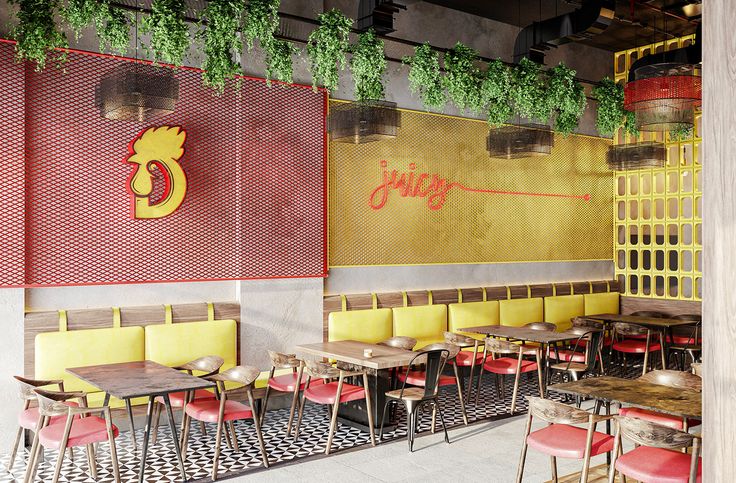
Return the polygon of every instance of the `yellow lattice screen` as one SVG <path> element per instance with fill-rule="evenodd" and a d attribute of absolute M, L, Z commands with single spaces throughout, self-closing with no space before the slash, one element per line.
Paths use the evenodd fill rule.
<path fill-rule="evenodd" d="M 675 299 L 700 300 L 702 293 L 702 157 L 700 127 L 700 113 L 696 112 L 693 138 L 682 141 L 673 140 L 668 133 L 642 133 L 638 140 L 665 142 L 667 149 L 667 160 L 664 168 L 615 172 L 614 213 L 616 232 L 614 239 L 616 274 L 625 294 L 633 296 Z M 650 53 L 682 47 L 694 41 L 693 35 L 615 53 L 615 81 L 626 83 L 629 67 L 639 58 Z M 636 142 L 637 140 L 619 133 L 614 143 Z"/>
<path fill-rule="evenodd" d="M 488 125 L 483 121 L 403 110 L 401 131 L 396 139 L 356 145 L 331 142 L 329 158 L 330 266 L 396 265 L 581 260 L 610 260 L 613 254 L 610 240 L 614 229 L 610 215 L 612 177 L 606 166 L 605 153 L 611 141 L 594 137 L 573 135 L 566 137 L 556 135 L 552 155 L 546 157 L 506 160 L 490 158 L 486 148 Z M 403 189 L 386 189 L 384 175 L 399 182 L 403 174 Z"/>

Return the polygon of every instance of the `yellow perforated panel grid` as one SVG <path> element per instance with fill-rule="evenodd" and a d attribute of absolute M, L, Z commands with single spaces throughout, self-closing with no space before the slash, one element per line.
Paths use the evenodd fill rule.
<path fill-rule="evenodd" d="M 613 230 L 610 212 L 613 177 L 606 167 L 605 156 L 610 140 L 585 136 L 556 136 L 552 156 L 507 160 L 490 158 L 486 148 L 488 125 L 483 121 L 403 110 L 401 128 L 397 139 L 355 145 L 331 142 L 329 157 L 329 257 L 331 267 L 347 266 L 517 262 L 521 261 L 610 260 L 613 254 L 610 242 Z"/>
<path fill-rule="evenodd" d="M 614 205 L 615 238 L 614 242 L 616 273 L 625 295 L 671 299 L 701 300 L 702 291 L 702 157 L 700 127 L 700 112 L 696 112 L 693 138 L 681 141 L 671 138 L 669 133 L 642 133 L 638 140 L 664 142 L 668 148 L 665 168 L 615 172 Z M 615 53 L 615 81 L 625 84 L 631 64 L 641 56 L 685 46 L 694 41 L 693 35 Z M 614 143 L 636 142 L 637 140 L 619 133 Z"/>

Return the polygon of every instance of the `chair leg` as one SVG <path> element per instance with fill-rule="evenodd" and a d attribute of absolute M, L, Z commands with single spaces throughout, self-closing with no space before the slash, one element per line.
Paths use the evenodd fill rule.
<path fill-rule="evenodd" d="M 556 457 L 552 456 L 550 458 L 551 466 L 551 470 L 552 482 L 554 483 L 558 483 L 557 466 Z"/>
<path fill-rule="evenodd" d="M 59 478 L 65 454 L 65 449 L 67 446 L 70 433 L 72 425 L 72 420 L 71 416 L 68 416 L 66 421 L 65 428 L 59 447 L 57 462 L 56 463 L 52 483 L 57 483 Z"/>
<path fill-rule="evenodd" d="M 371 396 L 369 390 L 369 383 L 367 373 L 363 373 L 363 381 L 366 400 L 366 407 L 368 419 L 371 442 L 372 446 L 376 446 L 375 432 L 373 416 L 373 410 Z"/>
<path fill-rule="evenodd" d="M 298 439 L 300 426 L 304 410 L 305 400 L 305 396 L 303 391 L 302 396 L 297 413 L 297 420 L 296 425 L 294 429 L 294 438 L 295 442 Z"/>
<path fill-rule="evenodd" d="M 456 381 L 457 390 L 458 394 L 458 399 L 460 404 L 464 425 L 468 426 L 468 420 L 464 401 L 463 397 L 463 393 L 457 366 L 456 364 L 453 364 L 453 368 Z"/>
<path fill-rule="evenodd" d="M 475 367 L 477 354 L 474 351 L 474 358 L 471 365 L 468 382 L 467 393 L 465 400 L 469 403 L 470 403 L 473 384 L 473 378 Z"/>
<path fill-rule="evenodd" d="M 379 436 L 379 442 L 382 441 L 383 430 L 385 421 L 386 413 L 391 403 L 396 403 L 397 401 L 389 399 L 387 399 L 384 405 L 384 406 L 380 423 Z"/>
<path fill-rule="evenodd" d="M 337 401 L 333 410 L 328 434 L 328 438 L 327 445 L 325 450 L 325 454 L 328 455 L 330 454 L 332 441 L 336 430 L 337 424 L 337 418 L 339 410 L 339 404 Z M 335 400 L 338 401 L 338 399 Z"/>
<path fill-rule="evenodd" d="M 153 422 L 151 438 L 151 445 L 155 445 L 157 441 L 158 430 L 160 422 L 161 408 L 162 404 L 155 402 L 153 418 Z"/>
<path fill-rule="evenodd" d="M 410 452 L 413 452 L 413 445 L 416 432 L 416 425 L 417 415 L 419 409 L 417 405 L 409 414 L 407 432 L 409 446 Z M 406 410 L 409 410 L 408 406 Z"/>
<path fill-rule="evenodd" d="M 660 332 L 659 336 L 660 340 L 660 352 L 662 367 L 663 371 L 667 369 L 666 361 L 665 346 L 665 342 L 664 333 Z"/>
<path fill-rule="evenodd" d="M 530 411 L 527 418 L 527 421 L 522 448 L 519 465 L 517 471 L 516 483 L 520 483 L 522 482 L 526 456 L 527 452 L 527 438 L 531 430 L 532 419 L 532 415 Z"/>
<path fill-rule="evenodd" d="M 239 452 L 239 446 L 235 429 L 235 422 L 231 420 L 228 424 L 231 436 L 232 443 L 233 445 L 233 449 L 237 452 Z"/>
<path fill-rule="evenodd" d="M 643 367 L 642 375 L 645 375 L 648 370 L 649 354 L 649 347 L 647 346 L 645 350 L 644 356 Z"/>
<path fill-rule="evenodd" d="M 438 399 L 434 399 L 433 401 L 433 405 L 434 405 L 438 413 L 440 418 L 440 422 L 444 433 L 445 441 L 448 445 L 450 443 L 449 438 L 441 407 L 440 407 Z"/>
<path fill-rule="evenodd" d="M 38 463 L 39 445 L 40 447 L 39 441 L 38 432 L 42 425 L 40 421 L 35 432 L 33 441 L 29 457 L 24 479 L 24 483 L 29 483 L 33 481 L 36 471 Z M 40 419 L 44 419 L 43 417 Z"/>
<path fill-rule="evenodd" d="M 262 405 L 261 408 L 260 423 L 261 427 L 264 424 L 268 401 L 269 401 L 270 391 L 270 386 L 266 384 L 265 392 Z"/>
<path fill-rule="evenodd" d="M 436 406 L 433 406 L 432 412 L 431 427 L 431 432 L 433 435 L 436 431 L 436 419 L 437 413 Z"/>
<path fill-rule="evenodd" d="M 186 455 L 188 446 L 189 432 L 190 434 L 191 417 L 185 412 L 183 416 L 182 424 L 182 428 L 181 441 L 180 446 L 182 455 L 182 459 L 186 460 Z"/>
<path fill-rule="evenodd" d="M 222 418 L 218 418 L 216 433 L 215 452 L 213 462 L 212 474 L 211 476 L 213 481 L 217 480 L 218 462 L 220 456 L 221 448 L 221 444 L 225 423 Z M 225 435 L 227 432 L 225 429 Z"/>
<path fill-rule="evenodd" d="M 261 452 L 262 460 L 266 468 L 269 468 L 270 465 L 263 437 L 261 425 L 256 421 L 254 419 L 254 423 L 259 444 Z"/>
<path fill-rule="evenodd" d="M 536 354 L 537 367 L 539 391 L 540 393 L 540 397 L 544 399 L 545 397 L 545 389 L 543 379 L 543 369 L 542 367 L 540 351 L 537 351 Z"/>
<path fill-rule="evenodd" d="M 117 451 L 115 442 L 115 438 L 110 419 L 106 418 L 106 428 L 108 440 L 110 447 L 111 461 L 113 469 L 113 473 L 116 483 L 120 483 L 120 479 L 119 464 L 117 456 Z"/>
<path fill-rule="evenodd" d="M 89 466 L 90 476 L 94 479 L 98 478 L 97 477 L 96 456 L 95 452 L 94 445 L 91 444 L 86 446 L 87 457 Z"/>
<path fill-rule="evenodd" d="M 10 458 L 8 465 L 8 473 L 12 472 L 12 469 L 14 465 L 14 461 L 17 455 L 17 453 L 22 436 L 23 436 L 24 428 L 19 426 L 18 430 L 17 430 L 15 439 Z"/>
<path fill-rule="evenodd" d="M 477 406 L 479 402 L 479 398 L 481 390 L 484 370 L 484 366 L 482 363 L 480 369 L 476 388 L 476 392 L 475 405 Z"/>
<path fill-rule="evenodd" d="M 299 385 L 296 385 L 293 393 L 287 425 L 287 436 L 292 434 L 292 428 L 294 417 L 294 413 L 298 403 L 300 389 L 299 391 Z M 263 410 L 265 413 L 265 404 Z"/>
<path fill-rule="evenodd" d="M 511 414 L 514 414 L 516 406 L 516 401 L 518 393 L 521 373 L 517 371 L 515 377 L 513 391 L 512 395 Z"/>

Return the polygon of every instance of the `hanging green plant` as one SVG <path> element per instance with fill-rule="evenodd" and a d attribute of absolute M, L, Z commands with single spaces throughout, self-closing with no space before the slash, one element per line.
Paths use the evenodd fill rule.
<path fill-rule="evenodd" d="M 547 98 L 550 109 L 554 116 L 554 130 L 566 135 L 572 132 L 578 127 L 580 119 L 584 113 L 587 102 L 583 87 L 575 78 L 575 71 L 561 63 L 550 71 L 547 92 Z"/>
<path fill-rule="evenodd" d="M 11 4 L 19 6 L 17 16 L 19 23 L 11 31 L 11 36 L 16 42 L 15 48 L 17 61 L 30 60 L 36 64 L 36 71 L 44 68 L 49 58 L 59 66 L 66 61 L 67 53 L 55 49 L 68 47 L 67 38 L 57 27 L 54 21 L 54 15 L 59 5 L 57 0 L 9 0 Z"/>
<path fill-rule="evenodd" d="M 278 13 L 280 5 L 280 0 L 249 0 L 245 8 L 245 22 L 243 28 L 243 33 L 244 39 L 249 51 L 253 48 L 254 42 L 257 38 L 265 49 L 272 40 L 274 34 L 278 28 L 279 24 L 279 18 Z"/>
<path fill-rule="evenodd" d="M 202 17 L 206 24 L 202 22 L 196 37 L 203 38 L 205 57 L 202 78 L 204 84 L 215 89 L 219 93 L 223 92 L 226 82 L 240 72 L 240 66 L 236 59 L 242 49 L 242 42 L 238 34 L 245 5 L 244 0 L 210 0 L 202 13 Z"/>
<path fill-rule="evenodd" d="M 481 101 L 488 111 L 488 122 L 493 127 L 499 126 L 509 119 L 513 114 L 513 110 L 511 105 L 509 96 L 512 79 L 511 69 L 504 63 L 501 60 L 497 59 L 489 63 L 489 64 L 480 88 L 481 94 Z"/>
<path fill-rule="evenodd" d="M 377 101 L 383 99 L 384 95 L 383 77 L 385 73 L 387 65 L 384 52 L 384 42 L 377 38 L 373 29 L 368 30 L 359 35 L 357 43 L 350 47 L 351 57 L 349 64 L 354 83 L 354 95 L 357 102 Z"/>
<path fill-rule="evenodd" d="M 319 14 L 317 18 L 319 26 L 310 34 L 307 45 L 307 51 L 311 64 L 311 71 L 313 79 L 313 86 L 316 90 L 317 84 L 322 84 L 327 90 L 333 91 L 337 88 L 339 81 L 339 74 L 338 69 L 344 68 L 346 61 L 346 53 L 349 47 L 349 36 L 353 21 L 336 9 Z"/>
<path fill-rule="evenodd" d="M 624 108 L 624 90 L 622 85 L 615 83 L 611 78 L 604 78 L 599 86 L 594 87 L 592 93 L 598 101 L 596 126 L 599 134 L 604 137 L 613 137 L 621 126 L 625 126 L 627 130 L 635 129 L 635 121 L 633 118 L 633 113 L 630 114 L 631 120 Z"/>
<path fill-rule="evenodd" d="M 99 4 L 98 0 L 69 0 L 66 6 L 61 11 L 62 16 L 74 33 L 78 41 L 81 31 L 93 22 L 98 14 Z"/>
<path fill-rule="evenodd" d="M 123 55 L 127 52 L 130 42 L 130 15 L 118 7 L 111 6 L 109 2 L 101 2 L 96 15 L 95 22 L 97 34 L 100 40 L 100 51 L 109 51 Z"/>
<path fill-rule="evenodd" d="M 142 25 L 143 32 L 150 34 L 150 49 L 155 61 L 162 61 L 178 66 L 182 65 L 186 53 L 190 44 L 189 31 L 185 21 L 186 7 L 186 0 L 153 0 L 151 8 L 151 14 L 143 18 Z"/>
<path fill-rule="evenodd" d="M 680 123 L 673 129 L 669 132 L 671 140 L 676 141 L 683 141 L 691 139 L 693 135 L 693 124 Z"/>
<path fill-rule="evenodd" d="M 515 67 L 512 72 L 512 81 L 509 93 L 510 99 L 516 114 L 524 118 L 538 121 L 544 123 L 548 122 L 550 115 L 549 103 L 546 92 L 547 86 L 541 69 L 541 65 L 524 57 Z"/>
<path fill-rule="evenodd" d="M 275 79 L 282 82 L 289 83 L 293 83 L 293 63 L 292 56 L 298 53 L 299 49 L 292 44 L 291 42 L 274 38 L 266 45 L 266 56 L 265 60 L 266 66 L 266 74 L 267 84 L 271 86 L 271 79 Z"/>
<path fill-rule="evenodd" d="M 623 127 L 626 133 L 633 137 L 638 137 L 640 133 L 639 129 L 636 125 L 636 117 L 635 112 L 629 111 L 624 110 L 624 118 Z"/>
<path fill-rule="evenodd" d="M 474 64 L 478 57 L 477 51 L 458 42 L 453 48 L 446 52 L 444 59 L 445 72 L 444 85 L 447 90 L 449 97 L 458 109 L 469 109 L 474 112 L 480 112 L 483 108 L 481 97 L 481 85 L 483 78 L 481 71 Z"/>
<path fill-rule="evenodd" d="M 444 91 L 440 72 L 439 55 L 431 46 L 428 42 L 414 48 L 414 55 L 410 57 L 408 56 L 402 59 L 403 63 L 410 65 L 408 77 L 409 85 L 410 89 L 413 94 L 418 94 L 424 106 L 428 110 L 442 110 L 446 103 L 446 96 Z"/>

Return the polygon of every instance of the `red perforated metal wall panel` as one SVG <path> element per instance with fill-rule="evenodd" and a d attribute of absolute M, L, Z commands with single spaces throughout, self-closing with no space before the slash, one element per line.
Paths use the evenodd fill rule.
<path fill-rule="evenodd" d="M 73 51 L 63 71 L 51 67 L 37 73 L 31 68 L 25 69 L 25 167 L 26 182 L 24 232 L 14 220 L 2 233 L 3 245 L 25 238 L 25 285 L 125 283 L 159 281 L 268 278 L 325 276 L 325 134 L 326 94 L 300 86 L 266 86 L 262 80 L 244 79 L 239 90 L 229 88 L 219 97 L 201 85 L 201 72 L 191 69 L 176 70 L 180 95 L 174 113 L 146 123 L 104 120 L 95 106 L 95 88 L 101 77 L 125 60 Z M 185 153 L 180 162 L 189 181 L 185 200 L 175 213 L 160 219 L 134 219 L 131 215 L 131 195 L 125 188 L 133 167 L 125 161 L 129 142 L 144 128 L 163 125 L 181 125 L 186 131 Z M 14 165 L 2 164 L 3 184 L 23 176 L 23 160 L 16 151 L 7 152 L 5 139 L 18 129 L 18 120 L 5 115 L 0 118 L 0 154 L 16 160 Z M 24 67 L 12 63 L 12 44 L 0 45 L 2 84 L 12 83 L 8 78 L 24 72 Z M 2 191 L 2 221 L 22 206 L 24 198 Z M 18 284 L 17 269 L 3 259 L 0 275 L 1 285 Z"/>

